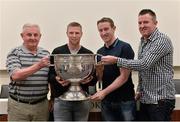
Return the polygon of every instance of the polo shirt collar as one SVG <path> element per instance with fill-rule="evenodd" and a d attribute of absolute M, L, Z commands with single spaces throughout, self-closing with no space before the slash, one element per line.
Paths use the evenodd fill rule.
<path fill-rule="evenodd" d="M 28 54 L 33 54 L 24 45 L 21 46 L 22 49 L 23 50 L 23 52 L 28 53 Z M 40 53 L 40 48 L 39 47 L 37 48 L 37 53 L 35 55 L 36 55 Z M 34 55 L 34 54 L 33 55 Z"/>
<path fill-rule="evenodd" d="M 112 44 L 108 47 L 106 47 L 105 43 L 104 46 L 106 49 L 110 49 L 114 48 L 117 44 L 119 39 L 117 37 L 116 40 L 112 43 L 114 44 Z"/>

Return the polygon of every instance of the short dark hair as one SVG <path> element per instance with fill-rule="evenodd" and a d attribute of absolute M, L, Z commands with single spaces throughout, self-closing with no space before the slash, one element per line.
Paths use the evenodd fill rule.
<path fill-rule="evenodd" d="M 77 22 L 72 22 L 68 24 L 67 29 L 67 31 L 69 27 L 80 27 L 82 31 L 82 27 L 81 24 L 80 24 Z"/>
<path fill-rule="evenodd" d="M 154 20 L 156 20 L 156 16 L 155 12 L 150 9 L 143 9 L 139 12 L 138 16 L 148 14 L 152 16 Z"/>
<path fill-rule="evenodd" d="M 105 17 L 101 18 L 101 19 L 97 21 L 97 25 L 100 23 L 105 22 L 109 22 L 112 28 L 115 26 L 114 23 L 112 19 L 107 17 Z"/>

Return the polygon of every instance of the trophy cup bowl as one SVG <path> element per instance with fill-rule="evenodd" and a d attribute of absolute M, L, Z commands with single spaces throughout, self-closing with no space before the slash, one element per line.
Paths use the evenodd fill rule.
<path fill-rule="evenodd" d="M 69 88 L 67 92 L 60 96 L 60 99 L 68 101 L 77 101 L 86 100 L 88 99 L 88 95 L 85 91 L 84 92 L 80 86 L 80 81 L 83 80 L 88 77 L 91 76 L 95 68 L 95 54 L 55 54 L 54 56 L 53 54 L 54 60 L 54 64 L 55 70 L 57 74 L 62 80 L 66 80 L 70 82 L 71 83 Z"/>

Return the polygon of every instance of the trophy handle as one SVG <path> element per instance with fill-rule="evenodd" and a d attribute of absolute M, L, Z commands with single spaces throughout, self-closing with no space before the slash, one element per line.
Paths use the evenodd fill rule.
<path fill-rule="evenodd" d="M 101 61 L 101 57 L 104 56 L 100 54 L 96 54 L 95 57 L 95 62 L 96 64 Z"/>
<path fill-rule="evenodd" d="M 53 54 L 49 55 L 49 57 L 50 62 L 49 66 L 54 67 L 55 66 L 54 61 L 54 55 Z"/>
<path fill-rule="evenodd" d="M 97 81 L 96 86 L 96 90 L 97 92 L 102 90 L 103 89 L 102 85 L 102 81 Z"/>
<path fill-rule="evenodd" d="M 95 63 L 96 67 L 96 75 L 98 80 L 96 84 L 96 91 L 99 91 L 103 89 L 102 84 L 103 81 L 102 80 L 103 75 L 104 65 L 102 61 L 101 62 L 101 57 L 104 56 L 100 54 L 96 54 L 95 60 L 96 58 L 96 65 Z"/>

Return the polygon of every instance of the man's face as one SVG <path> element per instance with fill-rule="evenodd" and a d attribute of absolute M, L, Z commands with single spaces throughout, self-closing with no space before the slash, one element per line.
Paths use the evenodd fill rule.
<path fill-rule="evenodd" d="M 157 22 L 158 21 L 154 20 L 152 16 L 148 14 L 143 14 L 145 15 L 140 15 L 138 18 L 138 22 L 139 30 L 142 36 L 142 37 L 147 38 L 150 36 L 150 35 L 154 30 L 156 28 Z"/>
<path fill-rule="evenodd" d="M 69 43 L 73 45 L 79 45 L 81 37 L 82 37 L 82 29 L 79 27 L 78 26 L 76 27 L 69 26 L 67 30 L 67 35 L 69 39 Z"/>
<path fill-rule="evenodd" d="M 40 40 L 41 36 L 39 28 L 35 27 L 26 27 L 21 34 L 21 36 L 24 41 L 24 45 L 28 48 L 37 48 L 38 45 Z"/>
<path fill-rule="evenodd" d="M 115 26 L 113 29 L 111 26 L 109 22 L 102 22 L 97 25 L 100 36 L 105 43 L 108 43 L 113 41 L 114 34 L 115 30 Z"/>

